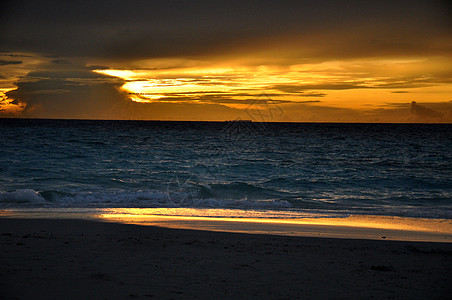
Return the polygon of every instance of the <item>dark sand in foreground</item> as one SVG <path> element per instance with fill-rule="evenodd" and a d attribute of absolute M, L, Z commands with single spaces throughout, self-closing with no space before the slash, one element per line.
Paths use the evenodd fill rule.
<path fill-rule="evenodd" d="M 168 229 L 155 227 L 94 222 L 82 220 L 18 219 L 0 218 L 0 298 L 13 299 L 182 299 L 262 299 L 450 299 L 452 292 L 452 243 L 433 243 L 290 237 Z"/>

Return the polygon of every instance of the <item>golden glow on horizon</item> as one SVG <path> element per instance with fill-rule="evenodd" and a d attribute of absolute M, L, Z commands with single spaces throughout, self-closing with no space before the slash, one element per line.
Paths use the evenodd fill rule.
<path fill-rule="evenodd" d="M 452 61 L 444 56 L 343 59 L 311 61 L 287 55 L 282 52 L 270 53 L 257 51 L 255 56 L 245 53 L 237 53 L 221 57 L 207 57 L 203 59 L 161 58 L 133 61 L 123 66 L 119 63 L 113 63 L 117 68 L 97 69 L 92 72 L 119 78 L 125 81 L 121 88 L 122 98 L 131 103 L 151 104 L 138 107 L 131 105 L 121 113 L 120 118 L 172 120 L 228 120 L 236 118 L 252 118 L 246 113 L 250 106 L 257 111 L 268 110 L 270 104 L 282 113 L 276 117 L 254 121 L 326 122 L 452 122 L 452 84 L 448 70 L 452 68 Z M 39 105 L 25 109 L 28 99 L 19 104 L 5 96 L 17 79 L 12 77 L 4 80 L 0 102 L 0 113 L 5 116 L 17 116 L 26 111 L 31 118 L 39 109 Z M 438 109 L 441 118 L 433 119 L 412 114 L 409 107 L 412 101 L 422 104 L 432 103 L 432 109 Z M 24 91 L 24 100 L 53 90 Z M 79 78 L 71 79 L 81 85 L 92 86 L 93 78 Z M 92 60 L 89 65 L 104 64 Z M 119 118 L 105 114 L 103 118 Z M 265 99 L 260 98 L 263 94 L 268 95 Z M 33 62 L 42 60 L 33 57 Z M 121 103 L 116 103 L 116 107 L 120 107 Z M 46 112 L 43 105 L 41 112 Z"/>
<path fill-rule="evenodd" d="M 146 75 L 146 72 L 135 71 L 129 70 L 114 70 L 108 69 L 106 70 L 93 70 L 96 72 L 107 75 L 115 77 L 118 77 L 127 80 L 133 80 L 140 76 L 145 75 Z"/>
<path fill-rule="evenodd" d="M 4 111 L 7 112 L 11 115 L 9 116 L 15 116 L 19 114 L 24 108 L 24 104 L 17 104 L 13 103 L 14 100 L 7 97 L 6 93 L 15 89 L 16 88 L 0 88 L 0 112 Z"/>
<path fill-rule="evenodd" d="M 452 63 L 441 57 L 427 58 L 414 58 L 372 59 L 333 61 L 300 64 L 295 62 L 286 66 L 264 65 L 237 65 L 233 67 L 222 64 L 199 62 L 195 68 L 196 61 L 185 62 L 186 66 L 171 66 L 172 61 L 164 60 L 159 63 L 154 59 L 146 64 L 154 63 L 163 67 L 146 70 L 121 70 L 111 69 L 94 71 L 103 74 L 119 77 L 127 81 L 122 88 L 133 96 L 131 100 L 139 102 L 204 103 L 214 103 L 237 108 L 242 100 L 249 100 L 264 92 L 271 95 L 271 99 L 281 102 L 281 106 L 295 105 L 299 103 L 332 107 L 363 110 L 385 108 L 392 103 L 409 103 L 413 100 L 419 102 L 447 102 L 452 91 L 452 85 L 446 82 L 442 83 L 434 82 L 434 74 L 443 71 L 446 64 L 452 68 Z M 216 97 L 215 102 L 209 100 L 208 95 Z"/>

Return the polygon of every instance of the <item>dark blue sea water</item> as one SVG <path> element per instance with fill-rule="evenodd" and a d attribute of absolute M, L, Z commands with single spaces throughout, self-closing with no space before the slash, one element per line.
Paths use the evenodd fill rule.
<path fill-rule="evenodd" d="M 185 207 L 251 210 L 277 215 L 284 212 L 323 214 L 364 214 L 440 218 L 452 218 L 452 124 L 334 124 L 219 122 L 170 122 L 0 119 L 0 209 L 23 208 Z"/>

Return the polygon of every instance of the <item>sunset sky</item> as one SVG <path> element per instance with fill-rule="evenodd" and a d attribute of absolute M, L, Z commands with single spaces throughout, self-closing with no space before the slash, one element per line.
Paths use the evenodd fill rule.
<path fill-rule="evenodd" d="M 177 1 L 103 1 L 66 3 L 62 1 L 16 1 L 0 3 L 0 117 L 172 120 L 213 120 L 252 119 L 256 121 L 325 122 L 452 122 L 452 10 L 447 1 Z"/>

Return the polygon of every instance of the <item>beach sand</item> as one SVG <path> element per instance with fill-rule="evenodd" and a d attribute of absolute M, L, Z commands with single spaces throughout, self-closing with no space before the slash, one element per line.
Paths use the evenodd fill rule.
<path fill-rule="evenodd" d="M 452 292 L 452 243 L 446 243 L 283 236 L 217 232 L 165 228 L 69 219 L 32 219 L 0 218 L 0 298 L 13 299 L 234 299 L 450 299 Z"/>

